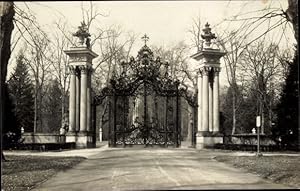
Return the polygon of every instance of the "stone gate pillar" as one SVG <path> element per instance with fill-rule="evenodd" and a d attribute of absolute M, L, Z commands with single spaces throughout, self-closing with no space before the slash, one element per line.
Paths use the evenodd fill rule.
<path fill-rule="evenodd" d="M 198 94 L 198 119 L 202 119 L 198 121 L 198 131 L 196 137 L 196 147 L 202 149 L 200 148 L 211 147 L 217 143 L 223 143 L 223 135 L 220 134 L 219 129 L 219 82 L 220 62 L 220 58 L 226 54 L 226 53 L 217 48 L 213 48 L 211 45 L 211 40 L 217 37 L 211 32 L 208 22 L 203 30 L 204 34 L 201 35 L 205 42 L 203 49 L 191 56 L 193 58 L 199 62 L 199 72 L 201 81 L 199 81 L 201 84 L 201 90 Z M 199 99 L 201 101 L 199 104 Z"/>
<path fill-rule="evenodd" d="M 90 45 L 90 39 L 88 38 L 90 35 L 87 31 L 86 25 L 82 22 L 82 26 L 80 26 L 78 31 L 73 35 L 79 38 L 79 41 L 76 46 L 64 51 L 69 57 L 70 84 L 69 111 L 69 130 L 66 136 L 66 142 L 75 142 L 77 148 L 82 148 L 93 147 L 93 141 L 94 131 L 90 128 L 91 120 L 91 84 L 92 64 L 92 60 L 98 55 L 91 50 Z"/>

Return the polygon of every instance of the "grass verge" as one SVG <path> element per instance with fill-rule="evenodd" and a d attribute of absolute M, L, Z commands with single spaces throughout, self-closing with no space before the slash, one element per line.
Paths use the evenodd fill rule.
<path fill-rule="evenodd" d="M 250 172 L 255 173 L 259 175 L 264 178 L 268 179 L 274 182 L 298 188 L 300 188 L 300 156 L 264 156 L 260 157 L 252 156 L 217 156 L 215 159 L 220 162 L 223 162 L 232 165 L 236 167 L 245 169 Z"/>
<path fill-rule="evenodd" d="M 58 172 L 66 170 L 72 167 L 80 162 L 86 158 L 80 157 L 56 157 L 34 156 L 22 156 L 6 155 L 6 162 L 1 162 L 2 170 L 2 177 L 1 175 L 2 183 L 2 189 L 6 191 L 18 191 L 29 190 L 33 188 L 40 183 L 44 182 Z"/>

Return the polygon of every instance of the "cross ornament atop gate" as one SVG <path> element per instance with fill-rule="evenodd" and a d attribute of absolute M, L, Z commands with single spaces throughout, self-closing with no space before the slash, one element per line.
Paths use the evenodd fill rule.
<path fill-rule="evenodd" d="M 145 42 L 145 46 L 146 44 L 149 39 L 149 37 L 145 34 L 141 39 Z"/>

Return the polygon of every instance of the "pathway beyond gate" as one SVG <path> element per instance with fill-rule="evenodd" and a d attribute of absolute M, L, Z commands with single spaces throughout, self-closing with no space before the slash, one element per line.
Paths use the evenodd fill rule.
<path fill-rule="evenodd" d="M 272 183 L 265 180 L 256 175 L 240 170 L 214 160 L 212 152 L 192 149 L 142 149 L 126 148 L 124 149 L 115 148 L 111 149 L 105 149 L 96 151 L 95 155 L 90 156 L 88 159 L 71 169 L 64 172 L 61 172 L 38 187 L 34 190 L 47 190 L 68 191 L 85 190 L 89 191 L 108 190 L 170 190 L 174 189 L 178 190 L 195 189 L 283 189 L 288 187 Z"/>

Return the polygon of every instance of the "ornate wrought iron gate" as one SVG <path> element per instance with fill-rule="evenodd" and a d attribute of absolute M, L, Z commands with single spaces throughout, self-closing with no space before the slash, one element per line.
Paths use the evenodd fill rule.
<path fill-rule="evenodd" d="M 110 146 L 124 145 L 122 146 L 131 145 L 138 145 L 142 144 L 146 146 L 149 145 L 161 145 L 168 146 L 170 145 L 179 146 L 180 142 L 179 116 L 179 104 L 178 97 L 175 90 L 174 95 L 168 96 L 162 94 L 156 90 L 152 83 L 143 81 L 131 95 L 113 95 L 110 99 L 110 111 L 109 115 L 110 123 Z"/>
<path fill-rule="evenodd" d="M 114 147 L 119 146 L 140 145 L 151 146 L 155 145 L 166 146 L 173 146 L 178 147 L 180 143 L 180 96 L 183 90 L 179 90 L 179 81 L 172 79 L 168 73 L 168 63 L 160 61 L 158 56 L 155 60 L 151 50 L 145 44 L 139 52 L 136 59 L 132 57 L 128 63 L 122 62 L 122 73 L 118 76 L 114 76 L 111 80 L 110 85 L 102 90 L 101 94 L 94 98 L 94 104 L 99 104 L 106 97 L 108 97 L 109 105 L 109 146 Z"/>

